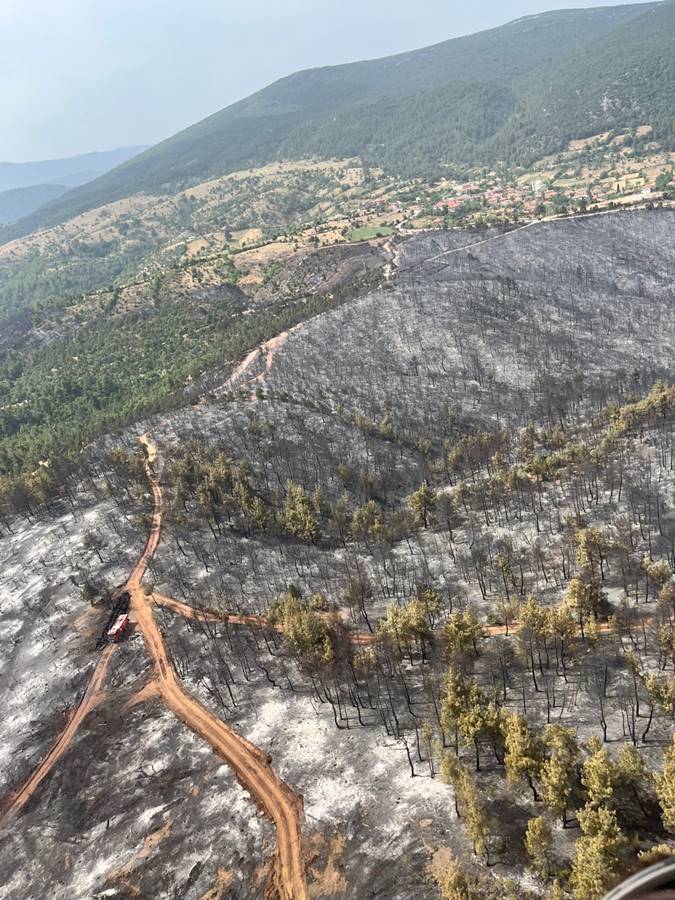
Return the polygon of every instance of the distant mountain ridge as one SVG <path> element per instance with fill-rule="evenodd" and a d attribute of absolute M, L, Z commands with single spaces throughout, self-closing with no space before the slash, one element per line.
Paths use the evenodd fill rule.
<path fill-rule="evenodd" d="M 82 154 L 66 158 L 21 163 L 7 162 L 0 162 L 0 192 L 39 185 L 62 185 L 68 187 L 75 187 L 95 178 L 126 161 L 143 151 L 147 147 L 141 146 L 115 148 L 114 150 Z"/>
<path fill-rule="evenodd" d="M 587 137 L 602 131 L 651 125 L 653 138 L 675 148 L 675 0 L 663 2 L 549 12 L 520 19 L 500 27 L 392 57 L 304 71 L 284 78 L 250 97 L 224 109 L 44 207 L 37 214 L 0 233 L 0 240 L 58 223 L 81 212 L 139 192 L 168 193 L 197 182 L 280 159 L 360 157 L 365 163 L 404 175 L 433 175 L 448 169 L 499 162 L 527 163 L 563 148 L 570 139 Z"/>
<path fill-rule="evenodd" d="M 68 191 L 69 187 L 57 184 L 37 184 L 0 192 L 0 224 L 11 223 L 35 211 L 48 202 L 56 199 Z"/>

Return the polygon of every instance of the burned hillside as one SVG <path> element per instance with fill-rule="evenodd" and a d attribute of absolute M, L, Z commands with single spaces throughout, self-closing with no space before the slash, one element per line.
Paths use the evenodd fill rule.
<path fill-rule="evenodd" d="M 437 897 L 455 877 L 464 879 L 468 897 L 544 897 L 556 878 L 560 890 L 581 900 L 639 864 L 638 852 L 672 844 L 675 811 L 669 797 L 675 754 L 670 745 L 675 692 L 675 438 L 674 337 L 675 212 L 654 209 L 535 225 L 508 233 L 429 233 L 396 243 L 397 269 L 386 285 L 289 330 L 210 382 L 210 391 L 176 413 L 160 415 L 91 449 L 66 527 L 74 539 L 75 585 L 104 573 L 104 560 L 126 548 L 125 566 L 162 525 L 131 609 L 151 611 L 182 690 L 271 758 L 275 773 L 303 800 L 302 841 L 306 888 L 311 896 Z M 46 817 L 62 826 L 75 807 L 93 836 L 74 851 L 62 890 L 72 896 L 125 896 L 119 863 L 99 859 L 96 878 L 82 879 L 106 820 L 135 890 L 199 898 L 225 869 L 219 896 L 256 897 L 265 885 L 259 867 L 271 856 L 269 822 L 257 822 L 252 840 L 236 784 L 222 780 L 200 810 L 195 734 L 175 723 L 147 748 L 154 774 L 170 771 L 176 753 L 186 776 L 172 783 L 173 799 L 154 775 L 142 799 L 137 786 L 146 778 L 147 716 L 162 721 L 163 674 L 143 656 L 146 625 L 139 626 L 111 658 L 112 685 L 120 703 L 144 690 L 128 721 L 114 719 L 114 739 L 125 759 L 124 801 L 81 804 L 89 786 L 56 790 L 56 774 L 42 784 L 4 838 L 1 865 L 25 871 Z M 0 546 L 20 582 L 35 524 L 14 518 Z M 171 867 L 162 844 L 122 836 L 140 806 L 151 837 L 171 823 Z M 41 590 L 59 578 L 55 549 L 62 510 L 40 513 L 54 522 Z M 118 760 L 92 745 L 89 775 L 112 780 Z M 85 520 L 102 511 L 110 527 L 94 553 Z M 31 687 L 35 718 L 49 734 L 50 697 Z M 77 740 L 108 742 L 111 729 L 87 718 Z M 85 641 L 73 641 L 70 659 L 81 674 L 90 663 Z M 194 845 L 202 813 L 215 836 L 211 851 Z M 228 848 L 217 819 L 231 823 L 230 807 L 243 830 Z M 18 634 L 23 647 L 41 623 L 31 606 Z M 136 442 L 141 433 L 152 435 L 153 456 L 140 465 Z M 70 632 L 62 611 L 52 625 L 54 641 Z M 26 766 L 10 770 L 6 791 L 20 785 Z M 179 796 L 187 803 L 180 823 L 171 806 Z M 69 588 L 73 614 L 85 603 Z M 78 747 L 70 747 L 62 763 L 73 766 Z M 20 873 L 9 896 L 24 896 Z M 101 579 L 111 588 L 120 579 L 116 570 Z"/>

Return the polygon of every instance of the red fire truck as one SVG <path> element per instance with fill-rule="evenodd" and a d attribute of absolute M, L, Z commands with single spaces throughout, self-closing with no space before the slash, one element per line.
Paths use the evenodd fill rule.
<path fill-rule="evenodd" d="M 116 642 L 120 640 L 124 634 L 129 624 L 129 616 L 126 614 L 120 614 L 117 618 L 111 628 L 108 630 L 107 635 L 108 639 Z"/>

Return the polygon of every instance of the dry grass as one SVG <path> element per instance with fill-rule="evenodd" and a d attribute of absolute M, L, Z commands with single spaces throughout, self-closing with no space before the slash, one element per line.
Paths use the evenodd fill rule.
<path fill-rule="evenodd" d="M 583 139 L 571 140 L 568 145 L 568 150 L 575 152 L 582 150 L 590 146 L 597 144 L 605 143 L 609 137 L 610 132 L 609 131 Z"/>

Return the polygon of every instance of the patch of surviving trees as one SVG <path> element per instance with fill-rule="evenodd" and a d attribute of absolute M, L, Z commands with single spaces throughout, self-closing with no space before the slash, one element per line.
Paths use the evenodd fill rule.
<path fill-rule="evenodd" d="M 536 229 L 438 260 L 422 271 L 421 260 L 446 249 L 455 236 L 427 237 L 402 245 L 402 286 L 331 312 L 289 337 L 251 403 L 249 386 L 209 411 L 190 410 L 171 426 L 182 448 L 171 454 L 165 476 L 171 500 L 165 542 L 153 565 L 152 577 L 213 617 L 189 626 L 205 633 L 199 657 L 187 641 L 174 647 L 182 668 L 230 709 L 239 702 L 242 683 L 260 673 L 281 689 L 308 692 L 332 713 L 337 727 L 379 726 L 398 740 L 414 776 L 441 776 L 453 784 L 457 810 L 477 858 L 520 873 L 530 865 L 538 880 L 512 890 L 592 899 L 630 868 L 671 846 L 674 750 L 668 743 L 675 709 L 674 654 L 673 387 L 652 379 L 672 368 L 672 256 L 646 263 L 673 219 L 629 216 L 567 224 L 555 233 L 558 248 L 552 264 L 535 268 L 552 236 Z M 446 898 L 510 894 L 508 885 L 456 861 L 440 879 Z M 218 621 L 226 613 L 262 616 L 239 626 Z M 647 361 L 634 336 L 635 325 L 651 346 Z M 344 348 L 360 346 L 358 359 Z"/>
<path fill-rule="evenodd" d="M 602 226 L 605 244 L 590 246 L 588 226 L 568 223 L 557 234 L 556 273 L 546 268 L 537 288 L 529 276 L 547 238 L 532 230 L 490 245 L 504 275 L 493 279 L 479 247 L 431 266 L 441 292 L 425 299 L 419 260 L 446 248 L 453 235 L 404 245 L 401 264 L 411 270 L 401 290 L 363 299 L 314 320 L 289 337 L 264 381 L 218 401 L 181 411 L 152 425 L 165 462 L 162 478 L 167 498 L 163 542 L 149 570 L 149 579 L 202 613 L 188 622 L 192 636 L 170 628 L 174 664 L 228 716 L 245 701 L 247 684 L 262 676 L 279 690 L 301 693 L 332 715 L 336 728 L 377 727 L 398 741 L 412 777 L 441 777 L 453 787 L 448 796 L 477 864 L 455 858 L 437 878 L 444 900 L 541 895 L 593 900 L 623 873 L 672 851 L 675 826 L 675 523 L 675 387 L 667 380 L 646 382 L 672 370 L 671 251 L 648 267 L 647 260 L 670 226 L 665 218 L 620 217 Z M 116 449 L 104 466 L 128 515 L 147 489 L 139 456 Z M 650 361 L 631 331 L 631 320 L 650 347 Z M 516 877 L 517 883 L 486 873 L 485 864 Z M 357 361 L 344 350 L 370 340 Z M 331 354 L 350 364 L 331 368 Z M 476 325 L 462 334 L 458 322 Z"/>
<path fill-rule="evenodd" d="M 171 494 L 168 532 L 179 552 L 153 570 L 153 578 L 174 582 L 188 603 L 206 614 L 189 625 L 205 638 L 197 654 L 189 641 L 174 640 L 174 655 L 181 674 L 195 678 L 215 703 L 231 714 L 245 682 L 260 674 L 279 689 L 308 693 L 332 714 L 337 729 L 377 725 L 399 741 L 413 776 L 441 776 L 453 786 L 455 811 L 479 861 L 519 866 L 528 863 L 542 888 L 548 883 L 553 896 L 597 897 L 626 870 L 672 849 L 668 830 L 675 828 L 675 742 L 668 744 L 675 712 L 675 525 L 670 510 L 674 479 L 675 388 L 659 382 L 645 397 L 615 404 L 575 423 L 477 432 L 466 436 L 447 456 L 428 461 L 429 477 L 406 494 L 383 502 L 345 467 L 312 487 L 284 477 L 284 458 L 263 444 L 246 460 L 234 457 L 223 445 L 195 442 L 173 452 L 164 477 Z M 439 880 L 445 898 L 508 896 L 507 884 L 454 862 Z M 525 817 L 516 843 L 510 825 L 496 817 L 506 801 Z M 192 578 L 196 567 L 206 573 L 207 595 L 197 596 Z M 252 613 L 259 618 L 228 624 L 225 617 Z M 240 568 L 238 593 L 226 569 Z M 239 563 L 232 561 L 232 546 L 239 546 Z"/>

